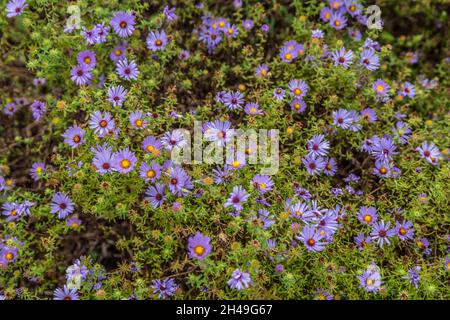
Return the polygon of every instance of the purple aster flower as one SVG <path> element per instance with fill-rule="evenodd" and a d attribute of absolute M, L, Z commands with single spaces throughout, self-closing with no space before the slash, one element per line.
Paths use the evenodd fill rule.
<path fill-rule="evenodd" d="M 88 45 L 92 45 L 95 44 L 96 40 L 96 35 L 94 31 L 94 29 L 87 29 L 83 27 L 81 33 L 80 33 L 81 35 L 85 40 Z M 70 31 L 69 29 L 68 31 Z"/>
<path fill-rule="evenodd" d="M 191 258 L 195 258 L 201 260 L 202 260 L 211 252 L 212 248 L 210 242 L 211 241 L 210 237 L 204 235 L 197 231 L 196 235 L 194 236 L 189 237 L 188 242 L 189 257 Z"/>
<path fill-rule="evenodd" d="M 396 149 L 394 142 L 390 136 L 385 136 L 375 143 L 372 147 L 372 154 L 377 160 L 382 161 L 389 161 L 393 159 L 393 156 L 397 154 Z"/>
<path fill-rule="evenodd" d="M 130 112 L 129 120 L 131 125 L 134 129 L 142 129 L 148 126 L 148 122 L 144 118 L 146 115 L 141 111 Z"/>
<path fill-rule="evenodd" d="M 294 51 L 289 49 L 287 46 L 283 46 L 280 50 L 280 51 L 279 55 L 282 61 L 288 63 L 292 62 L 296 57 L 297 59 L 297 52 Z"/>
<path fill-rule="evenodd" d="M 361 40 L 362 36 L 361 31 L 359 29 L 355 28 L 349 28 L 348 31 L 349 36 L 355 41 L 358 42 Z"/>
<path fill-rule="evenodd" d="M 163 146 L 161 141 L 153 136 L 149 136 L 145 138 L 142 143 L 142 147 L 145 151 L 154 155 L 154 156 L 158 156 L 160 153 Z"/>
<path fill-rule="evenodd" d="M 276 223 L 274 222 L 273 217 L 268 210 L 264 209 L 258 209 L 258 213 L 253 215 L 249 218 L 249 220 L 252 224 L 256 226 L 260 226 L 264 229 L 266 229 L 270 227 L 272 225 Z"/>
<path fill-rule="evenodd" d="M 107 100 L 111 102 L 114 106 L 122 106 L 123 102 L 124 102 L 127 91 L 123 86 L 119 85 L 119 86 L 112 87 L 108 89 L 107 96 L 108 94 L 108 98 Z"/>
<path fill-rule="evenodd" d="M 416 149 L 419 153 L 421 158 L 423 158 L 428 162 L 433 165 L 437 165 L 440 154 L 439 150 L 435 145 L 433 142 L 430 142 L 424 141 L 421 146 L 416 148 Z"/>
<path fill-rule="evenodd" d="M 68 285 L 64 285 L 63 289 L 59 288 L 57 288 L 54 292 L 54 300 L 79 300 L 79 297 L 76 288 L 70 289 L 66 286 Z"/>
<path fill-rule="evenodd" d="M 227 283 L 230 287 L 232 289 L 243 290 L 241 289 L 248 288 L 252 283 L 252 281 L 250 277 L 250 274 L 246 272 L 243 272 L 239 269 L 235 269 L 232 274 L 231 280 L 230 278 Z"/>
<path fill-rule="evenodd" d="M 117 46 L 111 51 L 110 55 L 110 59 L 116 62 L 121 60 L 125 58 L 126 45 L 124 44 L 122 44 Z"/>
<path fill-rule="evenodd" d="M 147 37 L 146 40 L 148 47 L 151 51 L 156 51 L 164 49 L 164 48 L 167 44 L 168 39 L 164 30 L 160 31 L 151 32 Z"/>
<path fill-rule="evenodd" d="M 109 173 L 113 171 L 113 167 L 114 159 L 112 151 L 112 148 L 105 145 L 101 146 L 97 146 L 97 149 L 93 149 L 94 153 L 93 164 L 95 167 L 97 172 L 101 174 Z"/>
<path fill-rule="evenodd" d="M 134 153 L 130 151 L 128 147 L 126 148 L 116 152 L 113 156 L 114 160 L 113 164 L 113 168 L 120 173 L 124 174 L 129 172 L 133 170 L 135 165 L 137 161 L 137 159 Z"/>
<path fill-rule="evenodd" d="M 368 268 L 368 269 L 364 271 L 362 275 L 358 276 L 360 283 L 361 288 L 363 288 L 368 292 L 377 292 L 380 288 L 382 282 L 381 281 L 381 276 L 379 272 L 373 268 Z"/>
<path fill-rule="evenodd" d="M 421 204 L 424 204 L 428 202 L 429 198 L 428 199 L 428 194 L 426 193 L 420 193 L 418 196 L 418 198 Z"/>
<path fill-rule="evenodd" d="M 226 145 L 235 134 L 235 130 L 231 128 L 231 122 L 227 121 L 223 122 L 224 121 L 214 120 L 216 121 L 206 123 L 203 129 L 204 131 L 204 137 L 209 141 L 216 141 L 218 146 L 222 146 Z"/>
<path fill-rule="evenodd" d="M 334 210 L 326 210 L 326 212 L 320 216 L 319 217 L 317 221 L 313 221 L 313 222 L 316 226 L 318 228 L 318 232 L 326 237 L 331 237 L 337 230 L 339 226 L 338 222 L 337 221 L 338 217 L 338 213 Z"/>
<path fill-rule="evenodd" d="M 351 113 L 347 110 L 343 109 L 339 109 L 339 110 L 333 112 L 332 114 L 334 125 L 343 129 L 350 129 L 351 126 L 354 120 Z"/>
<path fill-rule="evenodd" d="M 44 102 L 37 100 L 35 100 L 31 105 L 30 107 L 32 111 L 32 113 L 34 120 L 38 121 L 39 120 L 43 117 L 46 111 L 46 105 Z"/>
<path fill-rule="evenodd" d="M 335 11 L 343 8 L 344 2 L 343 0 L 328 0 L 329 5 L 331 9 L 335 10 Z"/>
<path fill-rule="evenodd" d="M 359 211 L 358 218 L 359 221 L 367 225 L 371 225 L 377 222 L 378 214 L 377 216 L 377 211 L 375 207 L 372 207 L 362 206 Z"/>
<path fill-rule="evenodd" d="M 171 132 L 166 132 L 162 138 L 161 140 L 162 144 L 166 149 L 166 150 L 170 152 L 171 151 L 176 147 L 177 147 L 181 148 L 185 146 L 187 142 L 184 138 L 183 134 L 178 130 L 174 130 Z"/>
<path fill-rule="evenodd" d="M 417 290 L 418 286 L 418 285 L 421 279 L 419 273 L 419 272 L 421 269 L 421 267 L 420 266 L 416 266 L 414 267 L 409 269 L 407 275 L 402 277 L 403 279 L 408 280 L 409 280 L 409 283 L 414 285 Z"/>
<path fill-rule="evenodd" d="M 171 8 L 168 8 L 170 7 L 166 5 L 163 11 L 165 16 L 168 21 L 173 21 L 177 19 L 177 15 L 175 13 L 175 7 Z"/>
<path fill-rule="evenodd" d="M 265 24 L 264 23 L 261 27 L 261 31 L 265 33 L 266 33 L 268 32 L 270 28 L 269 25 Z"/>
<path fill-rule="evenodd" d="M 259 65 L 256 69 L 255 75 L 258 77 L 267 77 L 267 76 L 269 72 L 268 66 L 265 64 L 261 64 L 263 65 Z"/>
<path fill-rule="evenodd" d="M 409 239 L 413 239 L 414 235 L 414 230 L 410 221 L 406 221 L 406 220 L 402 222 L 401 223 L 397 221 L 396 220 L 395 230 L 398 237 L 403 241 Z"/>
<path fill-rule="evenodd" d="M 394 135 L 402 144 L 406 144 L 410 137 L 409 138 L 409 133 L 410 135 L 411 131 L 410 127 L 403 122 L 402 121 L 398 121 L 394 127 L 392 127 L 392 131 Z"/>
<path fill-rule="evenodd" d="M 58 218 L 63 219 L 74 211 L 74 205 L 70 198 L 65 194 L 61 192 L 58 192 L 53 195 L 51 204 L 50 205 L 50 212 L 54 214 L 58 213 Z"/>
<path fill-rule="evenodd" d="M 273 95 L 275 99 L 279 100 L 283 100 L 285 95 L 285 90 L 281 88 L 277 88 L 273 91 Z"/>
<path fill-rule="evenodd" d="M 244 109 L 244 112 L 249 115 L 260 115 L 264 114 L 263 110 L 260 109 L 258 103 L 250 102 L 248 103 L 247 103 Z"/>
<path fill-rule="evenodd" d="M 369 123 L 373 123 L 378 119 L 376 113 L 374 109 L 370 108 L 366 108 L 362 110 L 361 110 L 360 114 L 362 119 L 368 122 Z"/>
<path fill-rule="evenodd" d="M 187 50 L 181 50 L 179 54 L 180 59 L 185 60 L 189 59 L 190 55 L 190 52 Z"/>
<path fill-rule="evenodd" d="M 124 38 L 130 36 L 133 32 L 135 28 L 134 29 L 135 21 L 135 16 L 122 11 L 120 11 L 115 14 L 113 18 L 111 19 L 110 24 L 118 36 Z"/>
<path fill-rule="evenodd" d="M 173 194 L 182 195 L 183 193 L 182 194 L 183 189 L 192 189 L 193 187 L 191 182 L 191 178 L 185 170 L 178 166 L 174 167 L 173 167 L 168 170 L 169 181 L 168 186 L 170 190 Z"/>
<path fill-rule="evenodd" d="M 7 3 L 6 8 L 6 14 L 7 18 L 11 18 L 22 14 L 24 10 L 28 5 L 26 2 L 26 0 L 11 0 Z"/>
<path fill-rule="evenodd" d="M 360 64 L 364 66 L 366 68 L 371 71 L 377 70 L 380 66 L 379 62 L 379 58 L 377 54 L 374 49 L 370 48 L 366 48 L 368 49 L 363 49 L 362 54 L 361 52 Z"/>
<path fill-rule="evenodd" d="M 382 96 L 387 96 L 390 88 L 388 84 L 384 81 L 380 79 L 378 79 L 372 83 L 372 87 L 375 91 L 377 95 Z"/>
<path fill-rule="evenodd" d="M 223 99 L 223 103 L 228 109 L 232 110 L 241 109 L 244 102 L 244 100 L 243 95 L 239 92 L 235 91 L 237 92 L 228 92 L 224 95 Z"/>
<path fill-rule="evenodd" d="M 256 189 L 257 189 L 260 194 L 263 194 L 273 189 L 274 184 L 271 177 L 268 175 L 262 174 L 258 174 L 253 177 L 253 178 L 250 183 Z"/>
<path fill-rule="evenodd" d="M 15 103 L 11 102 L 11 103 L 6 104 L 3 110 L 3 113 L 8 116 L 10 117 L 14 115 L 17 110 L 17 107 Z"/>
<path fill-rule="evenodd" d="M 308 86 L 305 81 L 296 79 L 294 79 L 289 82 L 288 86 L 291 95 L 296 97 L 299 98 L 304 97 L 308 91 Z"/>
<path fill-rule="evenodd" d="M 359 251 L 362 251 L 365 246 L 370 243 L 372 239 L 371 240 L 370 236 L 367 236 L 363 233 L 358 233 L 358 234 L 354 239 L 354 241 Z"/>
<path fill-rule="evenodd" d="M 248 19 L 247 19 L 243 21 L 242 25 L 245 29 L 250 30 L 254 27 L 254 22 L 252 20 Z"/>
<path fill-rule="evenodd" d="M 163 205 L 166 199 L 165 195 L 164 194 L 165 185 L 164 184 L 156 183 L 155 186 L 150 186 L 145 193 L 147 197 L 145 199 L 150 202 L 153 208 L 157 208 Z"/>
<path fill-rule="evenodd" d="M 311 220 L 315 219 L 315 217 L 314 213 L 313 213 L 308 204 L 305 203 L 298 200 L 295 204 L 291 204 L 288 209 L 289 209 L 290 216 L 295 218 L 300 219 L 305 222 L 313 221 Z"/>
<path fill-rule="evenodd" d="M 403 86 L 401 91 L 403 95 L 410 97 L 408 98 L 413 98 L 415 95 L 415 89 L 414 85 L 409 82 L 405 82 Z"/>
<path fill-rule="evenodd" d="M 319 173 L 325 168 L 326 162 L 324 158 L 319 156 L 307 155 L 306 157 L 302 158 L 302 162 L 305 166 L 309 175 L 314 175 Z"/>
<path fill-rule="evenodd" d="M 46 84 L 46 79 L 44 78 L 39 78 L 37 77 L 33 79 L 33 84 L 37 87 L 41 86 L 45 86 Z"/>
<path fill-rule="evenodd" d="M 228 38 L 236 38 L 238 34 L 238 30 L 237 26 L 233 24 L 227 23 L 227 27 L 226 25 L 224 32 Z"/>
<path fill-rule="evenodd" d="M 328 141 L 325 139 L 324 135 L 321 134 L 319 135 L 312 136 L 314 137 L 308 141 L 307 145 L 308 151 L 309 149 L 308 155 L 313 156 L 325 156 L 328 154 L 330 146 Z"/>
<path fill-rule="evenodd" d="M 308 251 L 316 251 L 316 252 L 324 250 L 327 243 L 324 239 L 324 235 L 320 234 L 321 233 L 316 230 L 316 228 L 312 226 L 306 225 L 298 236 L 294 236 L 296 239 L 300 241 L 304 244 Z"/>
<path fill-rule="evenodd" d="M 68 219 L 66 223 L 67 226 L 75 230 L 79 228 L 79 227 L 82 223 L 82 222 L 79 218 L 75 217 L 72 217 Z"/>
<path fill-rule="evenodd" d="M 229 166 L 223 166 L 225 167 L 221 170 L 218 166 L 217 168 L 212 170 L 213 174 L 213 178 L 215 183 L 218 184 L 224 184 L 229 180 L 230 176 L 230 171 Z"/>
<path fill-rule="evenodd" d="M 348 13 L 353 17 L 360 15 L 363 8 L 362 5 L 355 0 L 345 0 L 345 6 Z"/>
<path fill-rule="evenodd" d="M 224 205 L 224 207 L 227 207 L 232 206 L 237 210 L 242 210 L 243 208 L 242 203 L 246 201 L 249 197 L 249 195 L 245 189 L 242 186 L 238 185 L 240 186 L 235 186 L 230 194 L 228 199 Z"/>
<path fill-rule="evenodd" d="M 69 266 L 66 270 L 66 280 L 71 281 L 75 279 L 85 280 L 89 274 L 89 271 L 86 266 L 82 265 L 80 259 L 77 259 L 74 263 L 73 265 Z"/>
<path fill-rule="evenodd" d="M 2 269 L 9 264 L 15 261 L 18 257 L 18 249 L 14 247 L 6 245 L 1 245 L 0 248 L 0 269 Z"/>
<path fill-rule="evenodd" d="M 375 222 L 372 228 L 370 235 L 371 236 L 373 240 L 375 240 L 380 247 L 383 247 L 384 243 L 389 244 L 390 244 L 389 236 L 390 237 L 394 236 L 396 232 L 394 229 L 390 229 L 390 222 L 385 223 L 382 219 L 381 221 L 377 222 Z"/>
<path fill-rule="evenodd" d="M 158 294 L 158 298 L 161 299 L 166 299 L 174 295 L 176 291 L 179 287 L 172 278 L 166 278 L 162 280 L 159 279 L 153 280 L 151 284 L 151 288 L 153 289 L 153 294 Z"/>
<path fill-rule="evenodd" d="M 306 109 L 306 104 L 302 99 L 298 98 L 294 98 L 290 104 L 291 107 L 295 112 L 300 113 L 304 112 Z"/>
<path fill-rule="evenodd" d="M 329 22 L 332 16 L 333 12 L 330 8 L 326 7 L 324 7 L 320 12 L 320 18 L 325 22 Z"/>
<path fill-rule="evenodd" d="M 337 162 L 335 158 L 329 158 L 326 160 L 326 164 L 324 168 L 324 172 L 325 174 L 330 176 L 334 176 L 337 171 Z"/>
<path fill-rule="evenodd" d="M 123 79 L 128 81 L 132 80 L 136 80 L 139 74 L 140 73 L 134 60 L 131 60 L 129 63 L 126 58 L 123 59 L 118 61 L 116 65 L 116 70 L 119 76 Z"/>
<path fill-rule="evenodd" d="M 329 23 L 334 29 L 339 30 L 340 30 L 347 26 L 347 19 L 344 14 L 340 11 L 334 11 L 336 12 L 332 12 L 331 17 Z"/>
<path fill-rule="evenodd" d="M 365 49 L 371 48 L 375 50 L 375 51 L 379 51 L 380 50 L 380 46 L 378 42 L 371 39 L 372 38 L 367 38 L 363 44 L 362 48 Z"/>
<path fill-rule="evenodd" d="M 430 245 L 428 239 L 424 237 L 423 237 L 416 240 L 416 244 L 418 247 L 418 248 L 423 250 L 426 255 L 429 255 L 431 252 L 431 248 L 430 250 L 429 245 Z"/>
<path fill-rule="evenodd" d="M 330 191 L 331 194 L 335 196 L 339 196 L 343 195 L 343 190 L 340 188 L 331 188 Z"/>
<path fill-rule="evenodd" d="M 91 68 L 88 67 L 84 64 L 80 65 L 78 65 L 74 67 L 71 71 L 71 77 L 70 79 L 80 86 L 88 84 L 92 79 Z"/>
<path fill-rule="evenodd" d="M 390 164 L 386 161 L 382 161 L 378 160 L 375 162 L 375 166 L 373 170 L 373 173 L 378 176 L 382 178 L 388 178 L 391 174 L 391 168 Z"/>
<path fill-rule="evenodd" d="M 37 181 L 41 178 L 45 171 L 45 164 L 41 162 L 34 162 L 32 166 L 29 173 L 30 173 L 30 176 L 34 179 L 32 180 Z"/>
<path fill-rule="evenodd" d="M 106 41 L 106 38 L 108 34 L 109 28 L 107 25 L 106 27 L 104 22 L 100 24 L 96 24 L 93 29 L 95 40 L 96 43 L 102 43 Z"/>
<path fill-rule="evenodd" d="M 88 69 L 92 69 L 95 67 L 96 63 L 96 57 L 95 52 L 94 52 L 90 50 L 84 50 L 86 51 L 81 51 L 77 56 L 77 63 L 78 61 L 79 65 L 83 65 Z"/>
<path fill-rule="evenodd" d="M 73 125 L 75 126 L 70 127 L 65 131 L 63 135 L 64 139 L 64 142 L 70 145 L 72 149 L 76 148 L 84 143 L 84 137 L 85 133 L 83 129 L 79 126 L 77 125 Z"/>
<path fill-rule="evenodd" d="M 140 169 L 140 177 L 144 179 L 147 183 L 151 181 L 152 182 L 153 182 L 161 176 L 161 167 L 157 162 L 153 161 L 152 162 L 150 166 L 147 162 L 142 162 Z"/>
<path fill-rule="evenodd" d="M 19 219 L 20 215 L 21 216 L 20 212 L 19 207 L 16 203 L 6 202 L 2 205 L 2 214 L 7 217 L 6 221 L 8 222 Z"/>
<path fill-rule="evenodd" d="M 334 66 L 341 65 L 346 69 L 353 63 L 353 51 L 351 50 L 346 51 L 344 47 L 341 47 L 340 49 L 333 52 L 332 54 L 332 58 L 334 61 Z"/>
<path fill-rule="evenodd" d="M 100 111 L 96 111 L 91 114 L 89 122 L 89 126 L 94 132 L 96 134 L 101 138 L 103 137 L 114 130 L 115 126 L 114 121 L 115 120 L 111 118 L 111 116 L 109 112 L 105 112 L 104 116 Z"/>

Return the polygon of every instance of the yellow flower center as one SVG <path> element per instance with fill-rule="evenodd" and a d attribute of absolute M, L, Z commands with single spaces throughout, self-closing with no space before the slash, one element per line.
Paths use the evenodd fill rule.
<path fill-rule="evenodd" d="M 356 10 L 356 6 L 355 5 L 351 5 L 349 8 L 350 11 L 354 12 Z"/>
<path fill-rule="evenodd" d="M 77 229 L 79 226 L 77 222 L 72 222 L 71 225 L 72 230 L 73 229 Z"/>
<path fill-rule="evenodd" d="M 141 119 L 137 119 L 135 122 L 135 126 L 137 127 L 141 127 L 143 125 L 143 121 Z"/>
<path fill-rule="evenodd" d="M 325 15 L 325 18 L 328 19 L 330 18 L 331 14 L 327 12 Z"/>
<path fill-rule="evenodd" d="M 294 106 L 294 108 L 298 110 L 299 108 L 300 110 L 300 104 L 299 103 L 295 103 Z"/>
<path fill-rule="evenodd" d="M 8 251 L 5 255 L 5 259 L 9 261 L 13 260 L 14 257 L 13 253 L 9 252 Z"/>
<path fill-rule="evenodd" d="M 155 174 L 154 170 L 148 170 L 146 175 L 148 176 L 146 177 L 152 178 L 156 175 Z"/>
<path fill-rule="evenodd" d="M 41 175 L 43 170 L 43 168 L 41 167 L 37 167 L 35 172 L 36 172 L 37 175 Z"/>
<path fill-rule="evenodd" d="M 233 35 L 233 31 L 234 32 L 232 28 L 229 28 L 227 31 L 227 33 L 231 35 L 232 33 Z"/>
<path fill-rule="evenodd" d="M 232 165 L 234 168 L 238 168 L 240 166 L 240 162 L 236 160 L 234 161 L 233 161 Z"/>
<path fill-rule="evenodd" d="M 13 180 L 9 179 L 7 181 L 6 179 L 6 183 L 9 187 L 10 186 L 13 184 Z"/>
<path fill-rule="evenodd" d="M 339 20 L 337 20 L 334 22 L 335 26 L 340 26 L 341 25 L 341 21 Z"/>
<path fill-rule="evenodd" d="M 383 92 L 384 91 L 384 87 L 381 85 L 377 85 L 376 88 L 377 91 Z"/>
<path fill-rule="evenodd" d="M 299 88 L 295 88 L 294 90 L 294 94 L 296 95 L 300 95 L 302 92 L 303 91 Z"/>
<path fill-rule="evenodd" d="M 118 56 L 120 56 L 122 53 L 122 51 L 118 49 L 115 50 L 115 55 Z"/>
<path fill-rule="evenodd" d="M 73 141 L 76 143 L 80 142 L 81 139 L 80 136 L 76 135 L 73 137 Z"/>
<path fill-rule="evenodd" d="M 152 153 L 152 151 L 153 153 L 155 149 L 154 146 L 150 145 L 149 144 L 146 148 L 148 152 Z"/>
<path fill-rule="evenodd" d="M 405 235 L 407 232 L 408 231 L 404 228 L 402 226 L 399 230 L 400 235 Z"/>
<path fill-rule="evenodd" d="M 220 21 L 219 24 L 220 27 L 224 27 L 225 26 L 225 22 L 224 21 Z"/>
<path fill-rule="evenodd" d="M 386 174 L 387 173 L 387 169 L 384 167 L 383 167 L 379 170 L 381 174 Z"/>
<path fill-rule="evenodd" d="M 159 39 L 158 38 L 155 42 L 156 47 L 157 46 L 161 46 L 162 45 L 162 41 Z"/>
<path fill-rule="evenodd" d="M 290 53 L 286 53 L 285 56 L 286 61 L 287 60 L 291 60 L 292 58 L 292 54 Z"/>
<path fill-rule="evenodd" d="M 374 284 L 374 283 L 373 279 L 369 278 L 367 278 L 366 282 L 367 286 L 368 284 L 369 286 Z"/>
<path fill-rule="evenodd" d="M 199 256 L 203 255 L 205 251 L 205 248 L 203 246 L 199 245 L 197 245 L 194 249 L 195 254 Z"/>
<path fill-rule="evenodd" d="M 122 168 L 126 168 L 125 169 L 130 167 L 131 163 L 128 159 L 125 159 L 121 161 L 120 164 Z"/>
<path fill-rule="evenodd" d="M 257 111 L 257 109 L 253 107 L 250 109 L 250 113 L 256 113 Z"/>
<path fill-rule="evenodd" d="M 91 59 L 90 57 L 86 57 L 85 56 L 84 61 L 86 64 L 90 64 L 92 60 Z"/>
<path fill-rule="evenodd" d="M 365 215 L 363 219 L 366 223 L 370 223 L 372 221 L 372 217 L 369 215 Z"/>
<path fill-rule="evenodd" d="M 264 69 L 261 70 L 261 75 L 265 76 L 266 74 L 267 76 L 267 71 Z"/>
<path fill-rule="evenodd" d="M 339 7 L 339 2 L 333 2 L 333 7 L 334 9 L 338 9 Z"/>
<path fill-rule="evenodd" d="M 17 214 L 17 212 L 14 208 L 10 213 L 11 216 L 16 216 Z"/>

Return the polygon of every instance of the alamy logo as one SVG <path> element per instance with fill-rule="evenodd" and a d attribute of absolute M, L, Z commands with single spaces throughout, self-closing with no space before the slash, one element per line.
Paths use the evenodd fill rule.
<path fill-rule="evenodd" d="M 259 167 L 262 174 L 272 175 L 278 173 L 279 163 L 279 131 L 275 129 L 258 129 L 258 131 L 251 129 L 234 129 L 222 126 L 204 125 L 199 121 L 195 121 L 194 124 L 193 136 L 190 130 L 182 129 L 176 129 L 171 134 L 172 137 L 178 137 L 175 141 L 174 146 L 171 151 L 171 160 L 178 164 L 199 164 L 204 163 L 208 164 L 227 165 L 235 169 L 241 168 L 246 165 L 254 165 Z M 168 142 L 171 143 L 170 137 Z"/>

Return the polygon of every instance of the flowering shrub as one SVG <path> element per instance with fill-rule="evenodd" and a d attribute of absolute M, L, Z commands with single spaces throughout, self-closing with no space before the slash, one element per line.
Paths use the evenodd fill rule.
<path fill-rule="evenodd" d="M 412 2 L 390 2 L 373 8 L 356 0 L 272 1 L 184 2 L 108 1 L 4 0 L 2 4 L 1 101 L 3 109 L 0 124 L 0 298 L 5 299 L 306 299 L 449 298 L 449 158 L 448 43 L 443 30 L 447 21 L 445 5 L 422 0 Z M 262 140 L 233 144 L 242 130 L 259 132 L 270 144 L 271 159 L 251 162 L 252 157 L 261 158 Z M 192 153 L 190 134 L 199 131 L 203 141 L 198 144 L 202 157 L 180 163 L 174 155 Z M 206 154 L 206 146 L 231 153 L 231 160 L 214 162 Z"/>

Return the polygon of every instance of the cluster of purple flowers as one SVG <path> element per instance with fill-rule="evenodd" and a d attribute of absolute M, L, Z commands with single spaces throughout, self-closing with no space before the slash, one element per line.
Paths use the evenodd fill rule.
<path fill-rule="evenodd" d="M 307 170 L 308 174 L 314 175 L 319 173 L 323 171 L 326 174 L 332 176 L 336 173 L 337 169 L 337 164 L 336 159 L 327 157 L 330 147 L 328 140 L 326 140 L 324 135 L 320 134 L 321 135 L 316 135 L 308 141 L 307 145 L 308 153 L 302 160 L 303 163 Z"/>
<path fill-rule="evenodd" d="M 5 238 L 1 239 L 0 240 L 0 270 L 5 269 L 8 265 L 12 263 L 18 258 L 19 254 L 19 248 L 24 244 L 16 239 L 17 238 L 6 236 Z"/>
<path fill-rule="evenodd" d="M 329 7 L 325 7 L 321 10 L 320 14 L 320 18 L 325 22 L 329 23 L 330 26 L 337 30 L 340 30 L 344 28 L 348 25 L 348 21 L 347 14 L 349 15 L 349 18 L 354 18 L 359 23 L 365 26 L 367 22 L 367 16 L 363 12 L 363 7 L 358 1 L 354 0 L 328 0 Z"/>
<path fill-rule="evenodd" d="M 17 203 L 11 202 L 8 201 L 3 204 L 1 208 L 2 210 L 2 214 L 7 217 L 6 220 L 8 222 L 16 220 L 23 216 L 30 216 L 30 208 L 36 204 L 27 200 L 26 200 L 21 203 Z"/>
<path fill-rule="evenodd" d="M 234 24 L 230 22 L 225 18 L 221 17 L 215 18 L 209 15 L 203 15 L 202 18 L 202 23 L 198 29 L 194 30 L 194 33 L 198 34 L 198 37 L 201 42 L 205 44 L 209 53 L 212 53 L 219 43 L 220 44 L 225 38 L 236 38 L 239 33 L 239 28 Z M 248 21 L 244 26 L 244 28 L 248 29 L 249 23 Z"/>

